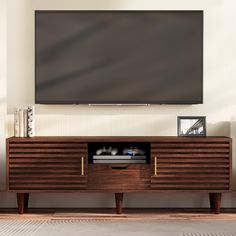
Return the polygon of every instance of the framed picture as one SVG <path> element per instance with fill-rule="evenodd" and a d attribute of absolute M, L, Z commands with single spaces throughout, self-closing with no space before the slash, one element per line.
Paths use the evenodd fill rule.
<path fill-rule="evenodd" d="M 177 118 L 178 128 L 178 136 L 206 136 L 206 117 L 204 116 L 180 116 Z"/>

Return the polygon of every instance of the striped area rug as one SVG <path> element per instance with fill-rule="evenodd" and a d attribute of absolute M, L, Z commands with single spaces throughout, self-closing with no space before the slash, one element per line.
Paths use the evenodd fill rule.
<path fill-rule="evenodd" d="M 218 233 L 212 232 L 202 233 L 204 232 L 195 232 L 193 233 L 182 233 L 182 235 L 180 236 L 236 236 L 236 233 L 228 232 L 223 233 L 223 232 Z"/>
<path fill-rule="evenodd" d="M 236 222 L 216 222 L 210 223 L 205 221 L 201 222 L 194 222 L 186 221 L 178 222 L 157 220 L 153 221 L 128 221 L 100 220 L 71 220 L 66 220 L 0 220 L 0 236 L 65 236 L 77 235 L 86 236 L 113 236 L 125 235 L 128 236 L 151 236 L 155 235 L 162 236 L 236 236 Z M 214 228 L 219 230 L 221 232 L 214 232 Z M 212 224 L 212 228 L 206 224 Z M 213 226 L 217 224 L 217 228 Z"/>
<path fill-rule="evenodd" d="M 4 221 L 0 221 L 0 235 L 3 236 L 31 236 L 35 234 L 39 229 L 43 225 L 47 222 L 45 221 L 40 221 L 22 220 L 2 220 Z"/>

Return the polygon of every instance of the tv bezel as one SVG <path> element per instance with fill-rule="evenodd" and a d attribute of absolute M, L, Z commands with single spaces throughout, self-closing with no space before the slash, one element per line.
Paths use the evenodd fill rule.
<path fill-rule="evenodd" d="M 34 73 L 35 78 L 34 91 L 35 104 L 56 105 L 74 105 L 72 104 L 79 105 L 164 105 L 162 104 L 171 105 L 186 105 L 203 104 L 204 94 L 204 86 L 203 81 L 204 69 L 203 65 L 204 61 L 204 56 L 203 52 L 204 48 L 204 11 L 202 10 L 35 10 L 34 23 L 34 37 L 35 35 L 34 42 L 34 64 L 35 68 Z M 51 12 L 55 13 L 68 12 L 198 12 L 202 14 L 201 21 L 202 34 L 201 37 L 201 59 L 202 57 L 201 66 L 201 97 L 200 101 L 192 100 L 184 101 L 180 101 L 182 100 L 172 102 L 163 100 L 164 101 L 141 102 L 140 101 L 134 102 L 126 102 L 122 101 L 112 102 L 106 101 L 102 102 L 90 101 L 78 102 L 80 101 L 67 101 L 61 100 L 63 101 L 56 100 L 44 101 L 41 99 L 37 99 L 36 95 L 37 85 L 36 80 L 37 82 L 37 66 L 36 68 L 37 60 L 36 51 L 37 41 L 36 30 L 37 24 L 36 19 L 36 15 L 40 13 L 44 13 L 45 12 Z"/>

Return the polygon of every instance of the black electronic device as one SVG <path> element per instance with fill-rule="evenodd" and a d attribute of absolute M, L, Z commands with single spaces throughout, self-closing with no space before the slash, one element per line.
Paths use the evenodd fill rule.
<path fill-rule="evenodd" d="M 35 102 L 39 104 L 198 104 L 203 103 L 203 11 L 35 11 Z"/>

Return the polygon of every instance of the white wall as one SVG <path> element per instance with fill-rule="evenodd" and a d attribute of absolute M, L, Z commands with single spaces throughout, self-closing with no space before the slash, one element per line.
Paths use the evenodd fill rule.
<path fill-rule="evenodd" d="M 36 134 L 41 135 L 176 135 L 177 124 L 175 119 L 179 115 L 206 115 L 208 135 L 231 135 L 236 138 L 234 123 L 236 116 L 236 70 L 236 29 L 234 25 L 236 21 L 236 5 L 234 0 L 184 0 L 180 1 L 172 0 L 84 0 L 80 1 L 74 0 L 7 0 L 7 55 L 0 55 L 3 61 L 7 60 L 7 101 L 3 102 L 7 108 L 7 136 L 12 135 L 12 112 L 14 107 L 34 104 L 34 10 L 52 9 L 71 10 L 86 10 L 90 9 L 97 10 L 190 10 L 204 10 L 204 105 L 185 105 L 158 105 L 146 107 L 99 107 L 77 106 L 71 105 L 67 106 L 37 105 Z M 130 194 L 125 198 L 126 206 L 131 207 L 139 206 L 174 207 L 200 207 L 207 206 L 208 202 L 207 194 L 178 194 L 174 195 L 158 194 Z M 34 194 L 31 199 L 30 205 L 34 207 L 48 207 L 59 206 L 78 207 L 87 206 L 108 207 L 113 206 L 113 199 L 111 194 L 43 194 L 39 195 Z M 1 205 L 7 207 L 15 205 L 15 197 L 11 194 L 1 194 L 3 200 Z M 236 202 L 233 195 L 228 194 L 223 197 L 223 206 L 236 207 Z M 4 134 L 1 134 L 1 164 L 5 163 L 4 146 Z M 0 40 L 0 47 L 4 47 L 6 38 L 3 33 Z M 4 188 L 3 176 L 1 174 L 1 188 Z M 0 92 L 0 97 L 5 97 L 5 90 Z M 0 117 L 5 118 L 5 107 Z M 2 165 L 0 172 L 4 172 L 4 165 Z M 3 81 L 5 81 L 6 73 L 4 73 Z M 5 126 L 2 119 L 0 125 Z M 233 171 L 236 172 L 236 165 Z M 5 30 L 1 27 L 1 32 Z M 4 62 L 0 65 L 4 67 Z"/>
<path fill-rule="evenodd" d="M 6 48 L 7 44 L 7 24 L 6 17 L 7 19 L 6 13 L 7 9 L 6 4 L 6 0 L 0 0 L 0 189 L 4 189 L 5 187 L 5 166 L 6 162 L 5 153 L 5 128 L 7 109 L 6 87 L 7 73 L 7 52 Z M 6 194 L 0 193 L 0 202 L 4 202 L 6 198 Z"/>

